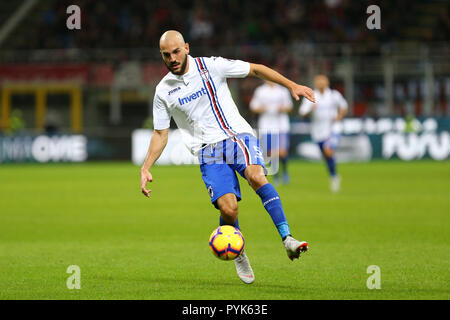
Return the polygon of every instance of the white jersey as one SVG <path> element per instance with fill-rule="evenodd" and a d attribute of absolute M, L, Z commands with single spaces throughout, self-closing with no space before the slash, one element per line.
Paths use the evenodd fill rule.
<path fill-rule="evenodd" d="M 194 58 L 189 55 L 189 69 L 184 75 L 176 75 L 170 72 L 163 78 L 156 88 L 153 106 L 153 113 L 154 129 L 160 130 L 169 128 L 171 116 L 182 133 L 184 142 L 192 154 L 196 155 L 202 146 L 218 142 L 241 133 L 249 133 L 254 135 L 253 129 L 240 114 L 233 100 L 227 84 L 227 78 L 242 78 L 247 76 L 250 70 L 250 63 L 239 60 L 231 60 L 220 57 L 210 57 Z"/>
<path fill-rule="evenodd" d="M 258 123 L 258 128 L 262 134 L 270 132 L 277 133 L 288 133 L 290 129 L 289 117 L 286 112 L 280 112 L 280 108 L 292 107 L 293 105 L 290 93 L 288 89 L 280 85 L 276 84 L 272 86 L 268 84 L 263 84 L 256 89 L 250 103 L 250 109 L 256 111 L 264 108 L 267 110 L 259 114 Z"/>
<path fill-rule="evenodd" d="M 338 110 L 343 109 L 347 109 L 348 107 L 347 103 L 343 96 L 336 90 L 326 88 L 322 95 L 319 90 L 314 90 L 315 98 L 317 107 L 312 112 L 310 116 L 311 118 L 311 137 L 316 142 L 320 142 L 329 138 L 333 131 L 333 126 L 334 120 L 338 113 Z M 302 117 L 307 114 L 312 110 L 314 103 L 304 98 L 299 109 L 299 113 Z"/>

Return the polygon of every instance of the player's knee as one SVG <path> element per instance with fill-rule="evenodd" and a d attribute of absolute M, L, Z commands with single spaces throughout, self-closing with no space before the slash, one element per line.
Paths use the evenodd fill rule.
<path fill-rule="evenodd" d="M 255 190 L 262 186 L 268 182 L 266 177 L 263 172 L 252 172 L 247 175 L 247 179 L 249 183 Z"/>
<path fill-rule="evenodd" d="M 284 158 L 286 158 L 288 154 L 287 150 L 281 149 L 280 149 L 279 153 L 279 157 L 283 159 Z"/>
<path fill-rule="evenodd" d="M 266 179 L 265 175 L 262 173 L 254 173 L 256 174 L 252 174 L 250 177 L 251 184 L 264 184 Z"/>
<path fill-rule="evenodd" d="M 237 219 L 238 213 L 238 206 L 237 201 L 233 202 L 234 201 L 229 201 L 220 205 L 220 210 L 222 217 L 225 221 L 229 222 L 233 222 Z"/>
<path fill-rule="evenodd" d="M 232 223 L 237 218 L 238 212 L 238 208 L 237 199 L 235 195 L 230 193 L 224 195 L 217 200 L 217 204 L 222 216 L 226 221 Z"/>
<path fill-rule="evenodd" d="M 325 157 L 329 158 L 333 157 L 334 153 L 334 150 L 330 148 L 324 148 L 324 153 Z"/>

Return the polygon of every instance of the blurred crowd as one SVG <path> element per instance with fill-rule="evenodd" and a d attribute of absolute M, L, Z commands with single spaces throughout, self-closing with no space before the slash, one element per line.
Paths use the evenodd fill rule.
<path fill-rule="evenodd" d="M 268 45 L 274 47 L 298 43 L 338 43 L 363 44 L 369 49 L 379 47 L 380 43 L 398 40 L 429 41 L 444 41 L 449 39 L 450 21 L 448 17 L 448 4 L 444 1 L 426 1 L 436 4 L 439 12 L 427 10 L 420 1 L 399 0 L 395 1 L 305 0 L 262 0 L 258 1 L 224 0 L 153 0 L 149 1 L 135 0 L 122 1 L 118 0 L 99 1 L 89 0 L 45 0 L 40 2 L 32 17 L 28 19 L 26 32 L 19 32 L 9 40 L 9 46 L 15 49 L 80 48 L 119 48 L 156 47 L 162 31 L 169 29 L 179 29 L 192 45 L 211 47 L 225 46 Z M 66 27 L 67 14 L 65 9 L 72 4 L 77 4 L 82 10 L 82 29 L 78 31 L 69 31 Z M 374 31 L 366 28 L 366 8 L 372 4 L 378 4 L 381 9 L 381 30 Z M 429 21 L 428 15 L 434 16 L 434 21 Z M 414 27 L 420 27 L 420 32 L 414 32 Z"/>
<path fill-rule="evenodd" d="M 9 55 L 0 52 L 0 60 L 16 62 L 34 61 L 55 62 L 80 61 L 94 64 L 90 73 L 103 84 L 111 84 L 122 65 L 129 61 L 140 63 L 145 83 L 156 83 L 166 71 L 160 60 L 158 46 L 159 39 L 164 30 L 175 29 L 181 31 L 191 46 L 192 55 L 220 55 L 269 65 L 295 81 L 305 81 L 316 72 L 329 73 L 332 86 L 344 94 L 345 88 L 342 74 L 338 75 L 336 70 L 346 49 L 350 48 L 355 57 L 366 56 L 362 59 L 354 58 L 353 63 L 359 67 L 353 93 L 354 116 L 378 115 L 385 100 L 384 75 L 378 72 L 376 76 L 370 74 L 371 70 L 384 70 L 381 61 L 383 49 L 390 46 L 410 44 L 417 45 L 425 44 L 437 48 L 440 43 L 450 43 L 450 25 L 448 1 L 440 0 L 421 1 L 417 0 L 364 0 L 358 1 L 342 0 L 191 0 L 41 0 L 27 17 L 1 46 L 12 51 Z M 427 86 L 419 74 L 412 76 L 396 77 L 394 107 L 397 114 L 420 113 Z M 450 99 L 450 80 L 447 74 L 440 74 L 447 50 L 443 49 L 444 59 L 433 61 L 436 69 L 435 98 L 440 104 L 436 107 L 444 113 Z M 247 107 L 256 86 L 260 84 L 257 79 L 248 78 L 239 82 L 238 92 L 240 103 Z M 365 24 L 369 15 L 366 11 L 368 5 L 377 4 L 381 10 L 381 30 L 369 30 Z M 69 15 L 66 11 L 67 7 L 74 4 L 81 8 L 81 30 L 68 30 L 65 23 Z M 421 57 L 408 62 L 408 67 L 395 71 L 399 73 L 412 70 L 424 73 Z M 50 53 L 38 49 L 70 49 L 74 48 L 83 50 L 57 50 Z M 402 52 L 411 53 L 411 49 L 402 47 Z M 251 117 L 248 110 L 243 110 L 244 114 Z M 8 2 L 0 2 L 0 8 Z M 363 66 L 369 71 L 361 72 Z"/>

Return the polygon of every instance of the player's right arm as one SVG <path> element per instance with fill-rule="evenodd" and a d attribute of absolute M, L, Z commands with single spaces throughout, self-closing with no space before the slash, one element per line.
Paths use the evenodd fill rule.
<path fill-rule="evenodd" d="M 164 149 L 167 143 L 170 124 L 170 113 L 168 110 L 166 103 L 156 92 L 153 103 L 153 118 L 154 130 L 146 157 L 140 171 L 141 181 L 141 192 L 148 198 L 151 190 L 146 188 L 147 182 L 152 182 L 153 179 L 150 170 L 152 166 L 160 156 Z M 158 85 L 155 91 L 158 92 Z"/>
<path fill-rule="evenodd" d="M 147 182 L 152 182 L 152 176 L 150 170 L 152 166 L 160 156 L 166 145 L 167 144 L 169 128 L 161 130 L 154 130 L 146 157 L 140 171 L 141 181 L 141 190 L 143 194 L 148 198 L 151 190 L 146 188 Z"/>

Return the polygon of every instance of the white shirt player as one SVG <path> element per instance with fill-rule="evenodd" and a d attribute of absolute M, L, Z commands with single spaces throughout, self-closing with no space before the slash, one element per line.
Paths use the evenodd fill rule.
<path fill-rule="evenodd" d="M 160 130 L 169 128 L 171 116 L 182 133 L 184 142 L 192 154 L 196 155 L 202 146 L 218 142 L 238 134 L 245 133 L 255 135 L 253 129 L 240 114 L 233 100 L 227 84 L 227 78 L 244 78 L 250 73 L 250 63 L 239 60 L 231 60 L 220 57 L 209 57 L 194 58 L 189 55 L 189 69 L 184 75 L 176 75 L 170 72 L 160 81 L 156 88 L 153 106 L 153 113 L 154 129 Z"/>
<path fill-rule="evenodd" d="M 338 113 L 338 109 L 347 109 L 348 105 L 341 93 L 334 89 L 326 88 L 323 94 L 318 90 L 314 90 L 316 101 L 316 107 L 311 114 L 311 137 L 316 142 L 320 142 L 329 138 L 334 131 L 333 126 L 334 120 Z M 312 111 L 314 103 L 304 98 L 299 109 L 299 113 L 302 117 Z"/>
<path fill-rule="evenodd" d="M 271 85 L 265 83 L 257 88 L 254 93 L 252 100 L 250 102 L 250 109 L 256 111 L 264 106 L 267 110 L 259 115 L 258 124 L 258 128 L 262 134 L 271 133 L 288 133 L 290 129 L 289 117 L 287 113 L 283 112 L 280 112 L 280 107 L 292 107 L 293 105 L 290 93 L 288 89 L 277 84 Z"/>

